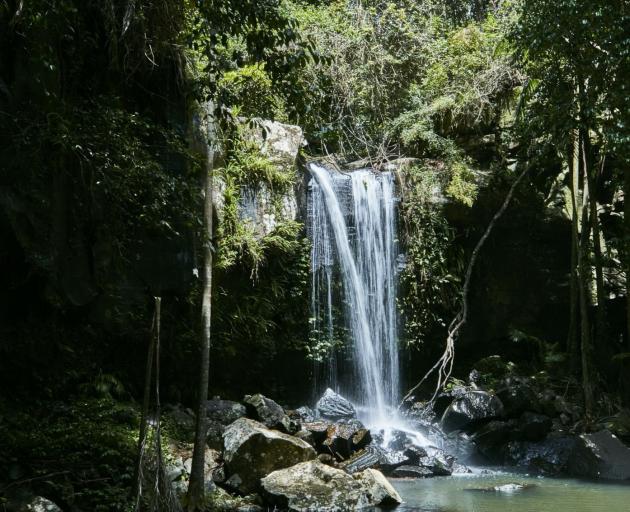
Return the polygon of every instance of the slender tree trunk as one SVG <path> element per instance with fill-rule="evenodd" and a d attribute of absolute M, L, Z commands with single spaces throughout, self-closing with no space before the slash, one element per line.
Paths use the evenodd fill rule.
<path fill-rule="evenodd" d="M 137 452 L 137 458 L 134 478 L 135 484 L 134 493 L 135 509 L 137 512 L 140 508 L 140 502 L 142 494 L 142 467 L 146 445 L 147 431 L 147 425 L 150 403 L 152 374 L 155 344 L 155 336 L 154 331 L 156 319 L 156 313 L 154 313 L 151 329 L 151 333 L 146 362 L 144 387 L 143 396 L 143 402 L 139 432 L 139 436 Z"/>
<path fill-rule="evenodd" d="M 151 512 L 170 511 L 171 507 L 167 505 L 171 496 L 171 490 L 167 485 L 163 469 L 162 441 L 161 436 L 161 410 L 160 387 L 160 357 L 161 349 L 160 345 L 161 313 L 161 297 L 155 297 L 155 389 L 154 393 L 155 399 L 155 417 L 154 436 L 155 450 L 156 454 L 155 461 L 155 470 L 153 484 L 153 491 L 151 495 L 151 503 L 150 508 Z"/>
<path fill-rule="evenodd" d="M 578 270 L 579 226 L 579 219 L 577 203 L 579 195 L 579 138 L 574 134 L 572 145 L 572 154 L 569 160 L 570 182 L 571 212 L 571 261 L 570 284 L 570 308 L 569 329 L 567 343 L 567 351 L 569 359 L 569 364 L 572 374 L 578 374 L 579 336 L 579 293 Z"/>
<path fill-rule="evenodd" d="M 626 340 L 628 349 L 630 352 L 630 169 L 624 169 L 624 212 L 625 234 L 625 254 L 626 288 L 626 299 L 627 303 L 626 312 L 626 319 L 627 325 Z"/>
<path fill-rule="evenodd" d="M 589 314 L 591 300 L 589 283 L 591 278 L 591 267 L 589 263 L 589 244 L 591 229 L 591 225 L 589 221 L 589 203 L 588 170 L 583 160 L 583 174 L 582 181 L 583 185 L 581 209 L 581 229 L 578 252 L 578 262 L 580 305 L 581 323 L 580 321 L 582 385 L 584 396 L 585 415 L 587 419 L 592 417 L 593 409 L 592 357 L 591 324 Z"/>
<path fill-rule="evenodd" d="M 603 270 L 603 260 L 601 242 L 601 234 L 596 193 L 599 177 L 604 165 L 605 157 L 602 156 L 597 176 L 594 175 L 595 170 L 588 165 L 587 149 L 583 149 L 584 166 L 590 170 L 587 175 L 590 192 L 590 215 L 593 245 L 593 257 L 596 279 L 595 279 L 597 303 L 595 333 L 595 341 L 597 345 L 602 346 L 606 343 L 607 337 L 606 300 L 605 284 Z"/>
<path fill-rule="evenodd" d="M 578 343 L 579 325 L 579 303 L 578 278 L 576 270 L 577 266 L 577 246 L 574 235 L 572 236 L 571 247 L 571 262 L 570 285 L 570 298 L 569 327 L 567 341 L 567 352 L 570 368 L 572 373 L 576 375 L 578 366 L 577 361 L 579 349 Z"/>
<path fill-rule="evenodd" d="M 187 500 L 188 512 L 195 512 L 203 509 L 205 485 L 204 471 L 207 429 L 206 414 L 206 403 L 208 395 L 211 336 L 212 269 L 213 263 L 213 248 L 211 243 L 213 230 L 213 178 L 214 156 L 212 146 L 207 146 L 206 165 L 204 180 L 204 275 L 201 315 L 202 324 L 199 385 L 198 389 L 195 438 L 192 463 Z M 212 137 L 213 133 L 209 130 L 208 134 Z M 209 118 L 208 123 L 213 122 Z"/>

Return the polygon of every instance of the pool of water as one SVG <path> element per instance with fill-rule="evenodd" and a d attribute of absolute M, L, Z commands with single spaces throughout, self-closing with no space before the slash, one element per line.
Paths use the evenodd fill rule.
<path fill-rule="evenodd" d="M 391 479 L 392 483 L 402 497 L 405 503 L 397 508 L 395 512 L 589 512 L 630 512 L 630 483 L 604 483 L 572 479 L 546 478 L 500 472 L 491 474 L 457 475 L 449 477 L 422 479 Z M 499 486 L 506 486 L 505 491 L 487 490 Z M 508 484 L 518 484 L 525 487 L 519 490 Z"/>

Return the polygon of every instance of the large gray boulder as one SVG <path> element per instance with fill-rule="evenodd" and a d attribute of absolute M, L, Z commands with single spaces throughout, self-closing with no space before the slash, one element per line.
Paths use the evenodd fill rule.
<path fill-rule="evenodd" d="M 580 435 L 573 451 L 567 463 L 567 472 L 574 476 L 620 480 L 630 480 L 630 449 L 621 442 L 617 437 L 605 429 L 596 433 Z"/>
<path fill-rule="evenodd" d="M 356 417 L 356 411 L 351 402 L 331 389 L 329 387 L 316 404 L 316 411 L 321 417 L 332 420 L 350 419 Z"/>
<path fill-rule="evenodd" d="M 206 401 L 206 410 L 207 418 L 211 421 L 219 423 L 226 426 L 240 418 L 246 416 L 247 412 L 245 406 L 237 402 L 215 398 L 211 400 Z"/>
<path fill-rule="evenodd" d="M 268 504 L 286 510 L 300 512 L 326 512 L 356 510 L 377 506 L 393 506 L 402 503 L 402 499 L 380 471 L 370 469 L 351 475 L 341 470 L 325 465 L 318 461 L 309 461 L 292 467 L 274 472 L 261 480 L 263 495 Z"/>
<path fill-rule="evenodd" d="M 445 431 L 461 430 L 471 428 L 503 415 L 503 405 L 500 399 L 495 395 L 479 390 L 469 391 L 454 400 L 446 409 L 442 417 L 442 425 Z"/>
<path fill-rule="evenodd" d="M 250 419 L 240 418 L 227 427 L 223 435 L 224 445 L 224 458 L 228 485 L 244 494 L 257 490 L 261 478 L 274 471 L 292 466 L 301 462 L 312 460 L 316 457 L 316 452 L 309 444 L 302 440 L 286 434 L 266 428 L 263 424 Z"/>
<path fill-rule="evenodd" d="M 306 144 L 302 129 L 299 126 L 286 124 L 275 121 L 260 119 L 252 119 L 244 128 L 247 137 L 253 142 L 259 146 L 261 153 L 265 156 L 273 163 L 281 169 L 293 169 L 300 149 Z"/>
<path fill-rule="evenodd" d="M 243 401 L 247 410 L 248 416 L 262 423 L 269 428 L 279 430 L 288 433 L 295 433 L 298 429 L 297 423 L 292 421 L 285 412 L 283 408 L 273 400 L 268 398 L 261 394 L 246 395 Z"/>
<path fill-rule="evenodd" d="M 505 463 L 525 467 L 531 471 L 536 471 L 545 474 L 556 475 L 561 474 L 566 472 L 567 464 L 575 449 L 577 442 L 577 438 L 571 435 L 550 433 L 543 441 L 536 442 L 520 441 L 511 441 L 506 444 L 505 449 Z"/>

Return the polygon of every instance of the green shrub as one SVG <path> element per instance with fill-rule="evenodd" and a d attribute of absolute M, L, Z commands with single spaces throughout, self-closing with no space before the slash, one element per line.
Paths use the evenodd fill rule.
<path fill-rule="evenodd" d="M 286 120 L 286 107 L 284 99 L 275 92 L 275 87 L 270 76 L 266 73 L 264 64 L 256 63 L 225 72 L 218 83 L 218 96 L 221 104 L 232 108 L 234 114 L 250 118 L 259 117 L 282 120 Z"/>
<path fill-rule="evenodd" d="M 399 306 L 405 318 L 405 342 L 410 345 L 422 344 L 432 333 L 444 331 L 449 316 L 454 308 L 458 285 L 463 268 L 462 254 L 453 244 L 453 231 L 438 207 L 431 203 L 434 188 L 443 189 L 445 178 L 442 164 L 436 166 L 429 163 L 425 165 L 412 167 L 405 172 L 405 185 L 401 214 L 403 233 L 403 240 L 406 250 L 407 261 L 401 276 L 401 290 L 399 294 Z"/>
<path fill-rule="evenodd" d="M 137 443 L 138 413 L 132 406 L 115 402 L 108 398 L 99 399 L 84 398 L 62 402 L 32 403 L 27 406 L 22 402 L 18 409 L 8 404 L 0 404 L 0 465 L 1 481 L 10 483 L 5 488 L 7 494 L 28 483 L 38 493 L 58 497 L 73 508 L 98 512 L 116 512 L 131 510 L 129 492 L 132 486 Z"/>

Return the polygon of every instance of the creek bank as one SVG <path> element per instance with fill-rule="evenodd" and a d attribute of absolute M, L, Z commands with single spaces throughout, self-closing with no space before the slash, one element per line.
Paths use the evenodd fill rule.
<path fill-rule="evenodd" d="M 469 383 L 457 382 L 438 395 L 434 403 L 409 402 L 404 413 L 409 429 L 383 431 L 367 429 L 358 418 L 354 405 L 332 390 L 327 390 L 314 408 L 304 406 L 289 410 L 262 394 L 246 395 L 240 403 L 217 399 L 208 401 L 209 445 L 222 444 L 218 450 L 211 450 L 212 468 L 207 474 L 211 499 L 216 510 L 263 510 L 274 507 L 286 510 L 342 510 L 398 504 L 400 498 L 389 486 L 386 477 L 410 479 L 439 477 L 472 471 L 463 463 L 517 466 L 542 474 L 608 479 L 630 479 L 630 451 L 614 434 L 603 428 L 597 432 L 581 433 L 574 427 L 581 417 L 581 407 L 548 390 L 538 379 L 509 374 L 493 380 L 491 386 L 483 383 L 478 373 L 472 372 Z M 526 489 L 508 487 L 482 490 L 502 493 L 519 492 Z M 179 482 L 187 481 L 186 463 Z M 217 440 L 217 424 L 222 431 Z"/>
<path fill-rule="evenodd" d="M 571 401 L 558 392 L 544 373 L 529 377 L 517 374 L 496 355 L 477 362 L 478 369 L 471 370 L 468 383 L 452 380 L 445 391 L 440 392 L 432 403 L 410 400 L 406 405 L 405 414 L 411 425 L 420 431 L 441 431 L 444 436 L 446 450 L 456 454 L 459 440 L 472 449 L 462 458 L 476 465 L 516 466 L 541 475 L 584 477 L 593 479 L 630 480 L 630 448 L 624 444 L 624 413 L 592 425 L 586 430 L 582 419 L 583 411 L 580 403 Z M 412 472 L 406 468 L 398 472 L 411 476 Z M 611 426 L 622 434 L 621 438 L 611 431 Z"/>

